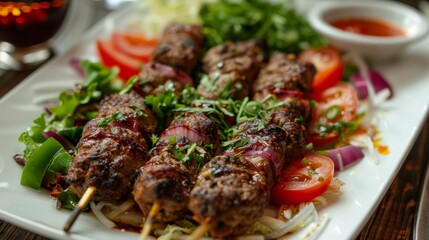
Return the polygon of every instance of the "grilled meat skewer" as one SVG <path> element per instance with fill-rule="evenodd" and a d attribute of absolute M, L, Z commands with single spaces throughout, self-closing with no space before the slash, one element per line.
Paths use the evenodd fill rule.
<path fill-rule="evenodd" d="M 247 145 L 236 147 L 233 151 L 214 158 L 204 166 L 190 195 L 189 208 L 200 222 L 210 218 L 210 236 L 215 237 L 237 236 L 244 233 L 262 214 L 269 201 L 269 190 L 277 180 L 282 167 L 293 158 L 287 149 L 297 142 L 290 142 L 290 132 L 301 132 L 302 136 L 306 130 L 299 124 L 291 124 L 287 128 L 283 129 L 270 119 L 263 121 L 255 119 L 240 123 L 238 127 L 238 133 L 231 138 L 241 145 L 240 141 L 246 141 Z M 274 119 L 280 118 L 279 114 L 288 109 L 272 110 L 270 116 Z M 299 149 L 303 149 L 302 146 L 295 146 Z M 295 154 L 303 155 L 304 151 Z M 261 124 L 266 126 L 261 128 Z"/>
<path fill-rule="evenodd" d="M 152 58 L 153 62 L 160 63 L 175 68 L 184 72 L 190 74 L 198 62 L 202 49 L 202 44 L 203 38 L 202 31 L 202 27 L 198 25 L 184 25 L 177 23 L 170 23 L 165 29 L 160 42 L 152 54 Z"/>
<path fill-rule="evenodd" d="M 202 96 L 208 99 L 218 99 L 226 91 L 230 93 L 228 95 L 236 99 L 242 99 L 250 95 L 250 87 L 260 68 L 264 60 L 264 55 L 263 51 L 256 41 L 247 41 L 245 42 L 239 42 L 235 43 L 231 42 L 227 42 L 209 49 L 203 59 L 203 68 L 207 75 L 206 77 L 202 79 L 197 90 Z"/>
<path fill-rule="evenodd" d="M 215 158 L 204 166 L 190 195 L 189 208 L 194 214 L 196 219 L 203 225 L 208 225 L 211 237 L 220 238 L 242 235 L 262 214 L 264 209 L 269 203 L 269 190 L 276 182 L 282 167 L 290 160 L 304 155 L 306 144 L 306 132 L 304 122 L 299 114 L 300 108 L 296 109 L 289 102 L 285 102 L 287 107 L 273 110 L 262 120 L 253 120 L 240 123 L 238 127 L 238 133 L 234 134 L 232 138 L 237 145 L 231 152 Z M 290 59 L 284 54 L 275 54 L 262 70 L 253 86 L 253 90 L 259 98 L 263 98 L 265 94 L 270 94 L 279 90 L 285 90 L 296 91 L 304 94 L 308 92 L 316 70 L 313 65 L 296 62 Z"/>
<path fill-rule="evenodd" d="M 282 53 L 275 53 L 270 59 L 268 63 L 261 71 L 252 88 L 255 100 L 260 100 L 269 94 L 273 94 L 287 106 L 294 109 L 300 113 L 304 120 L 308 120 L 310 116 L 310 100 L 308 96 L 310 89 L 311 83 L 316 72 L 314 65 L 310 63 L 300 62 L 294 60 L 286 54 Z"/>
<path fill-rule="evenodd" d="M 201 26 L 195 25 L 190 25 L 175 23 L 171 23 L 165 28 L 160 42 L 152 54 L 151 63 L 143 65 L 140 77 L 141 80 L 137 83 L 136 91 L 144 96 L 151 95 L 171 90 L 177 95 L 183 90 L 186 85 L 193 85 L 193 81 L 189 76 L 196 66 L 198 62 L 202 50 L 203 36 Z"/>
<path fill-rule="evenodd" d="M 296 90 L 300 91 L 304 93 L 308 93 L 310 89 L 313 78 L 316 72 L 316 69 L 313 64 L 305 62 L 299 62 L 292 59 L 286 54 L 282 53 L 276 53 L 271 56 L 268 63 L 261 71 L 253 85 L 253 93 L 255 94 L 265 89 L 272 88 L 278 88 L 283 89 Z"/>
<path fill-rule="evenodd" d="M 186 114 L 182 117 L 173 121 L 170 127 L 163 131 L 156 147 L 157 154 L 148 161 L 143 167 L 139 176 L 134 185 L 134 198 L 146 217 L 154 203 L 158 203 L 161 207 L 161 211 L 155 216 L 156 221 L 163 222 L 170 222 L 180 217 L 185 209 L 188 201 L 189 193 L 193 186 L 200 166 L 203 164 L 197 161 L 190 156 L 186 159 L 182 154 L 187 154 L 193 146 L 205 151 L 202 153 L 194 150 L 196 154 L 203 158 L 203 161 L 207 161 L 215 154 L 220 143 L 220 136 L 216 124 L 203 114 L 199 113 Z M 183 148 L 184 152 L 177 153 Z"/>
<path fill-rule="evenodd" d="M 155 95 L 169 90 L 173 91 L 177 95 L 179 95 L 185 87 L 187 85 L 193 85 L 193 80 L 185 72 L 178 70 L 166 65 L 159 63 L 150 63 L 143 65 L 142 70 L 140 74 L 140 80 L 137 84 L 134 89 L 142 96 Z"/>
<path fill-rule="evenodd" d="M 144 104 L 143 98 L 136 94 L 127 94 L 125 95 L 112 95 L 108 96 L 104 99 L 97 118 L 92 120 L 85 125 L 81 140 L 77 147 L 77 153 L 66 177 L 66 180 L 71 190 L 81 197 L 85 191 L 89 186 L 94 186 L 97 190 L 93 199 L 97 201 L 117 201 L 128 195 L 132 188 L 132 179 L 136 172 L 148 159 L 148 145 L 145 138 L 155 132 L 157 121 L 152 112 Z M 121 115 L 119 119 L 113 119 L 115 115 Z"/>

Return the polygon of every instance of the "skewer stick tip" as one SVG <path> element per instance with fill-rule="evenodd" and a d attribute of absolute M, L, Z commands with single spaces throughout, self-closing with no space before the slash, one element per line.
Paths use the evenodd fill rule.
<path fill-rule="evenodd" d="M 152 207 L 149 213 L 148 217 L 147 217 L 140 235 L 139 240 L 146 240 L 147 236 L 148 237 L 151 230 L 154 219 L 154 218 L 156 215 L 160 210 L 160 204 L 157 202 L 155 202 Z"/>
<path fill-rule="evenodd" d="M 197 240 L 201 238 L 210 228 L 211 227 L 210 223 L 210 219 L 207 219 L 201 223 L 192 233 L 187 239 L 188 240 Z"/>
<path fill-rule="evenodd" d="M 92 186 L 91 186 L 87 188 L 87 189 L 80 200 L 79 201 L 76 207 L 73 211 L 71 215 L 65 224 L 63 228 L 63 229 L 65 232 L 69 232 L 69 231 L 80 214 L 88 204 L 91 200 L 96 190 L 96 187 Z"/>

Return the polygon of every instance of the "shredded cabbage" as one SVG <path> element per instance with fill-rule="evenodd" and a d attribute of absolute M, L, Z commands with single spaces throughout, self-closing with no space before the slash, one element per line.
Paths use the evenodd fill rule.
<path fill-rule="evenodd" d="M 204 0 L 146 0 L 141 2 L 138 6 L 139 10 L 145 14 L 140 14 L 137 16 L 130 17 L 127 28 L 134 30 L 133 31 L 142 33 L 149 37 L 157 38 L 161 36 L 162 32 L 166 25 L 173 21 L 184 23 L 200 23 L 199 11 Z"/>
<path fill-rule="evenodd" d="M 319 235 L 326 225 L 329 219 L 327 214 L 323 214 L 317 221 L 311 223 L 305 228 L 300 236 L 300 239 L 304 239 L 309 240 L 316 239 Z"/>
<path fill-rule="evenodd" d="M 160 240 L 166 240 L 177 239 L 178 236 L 176 235 L 183 235 L 183 233 L 190 234 L 195 228 L 196 227 L 190 228 L 180 227 L 176 225 L 167 225 L 167 227 L 162 231 L 161 236 L 157 239 Z"/>
<path fill-rule="evenodd" d="M 106 204 L 106 203 L 101 202 L 97 204 L 95 204 L 92 200 L 90 203 L 90 207 L 92 211 L 98 220 L 104 225 L 108 228 L 113 228 L 117 225 L 115 223 L 107 218 L 101 210 Z"/>

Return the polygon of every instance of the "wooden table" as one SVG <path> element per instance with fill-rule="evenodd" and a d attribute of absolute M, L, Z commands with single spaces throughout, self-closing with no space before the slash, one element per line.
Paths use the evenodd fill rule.
<path fill-rule="evenodd" d="M 356 239 L 413 239 L 413 233 L 416 209 L 419 195 L 425 170 L 428 166 L 429 158 L 428 138 L 429 130 L 429 119 L 427 119 L 423 128 L 404 164 L 378 207 L 360 234 Z M 46 238 L 0 220 L 0 239 L 28 239 L 41 240 Z M 15 72 L 4 72 L 0 69 L 0 97 L 4 96 L 11 89 L 28 76 L 33 71 Z"/>

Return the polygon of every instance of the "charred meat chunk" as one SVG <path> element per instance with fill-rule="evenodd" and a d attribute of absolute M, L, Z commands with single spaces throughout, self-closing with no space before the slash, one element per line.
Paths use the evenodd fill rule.
<path fill-rule="evenodd" d="M 77 153 L 66 177 L 66 180 L 71 190 L 81 197 L 85 191 L 89 186 L 95 186 L 97 190 L 93 198 L 96 201 L 117 201 L 128 195 L 132 189 L 133 177 L 135 177 L 136 172 L 146 161 L 148 157 L 148 151 L 146 141 L 140 133 L 118 126 L 111 125 L 99 126 L 99 124 L 102 119 L 96 118 L 87 123 L 84 128 L 81 140 L 77 147 Z"/>
<path fill-rule="evenodd" d="M 157 127 L 157 121 L 151 110 L 144 105 L 144 100 L 140 95 L 133 93 L 121 95 L 115 94 L 106 96 L 102 101 L 97 118 L 90 121 L 84 126 L 82 137 L 77 147 L 77 151 L 72 164 L 66 177 L 66 182 L 70 185 L 70 189 L 81 197 L 85 191 L 90 186 L 95 186 L 97 190 L 94 197 L 94 201 L 117 201 L 129 195 L 136 175 L 136 171 L 149 159 L 147 140 Z"/>
<path fill-rule="evenodd" d="M 236 72 L 246 77 L 249 84 L 254 80 L 264 60 L 264 53 L 256 41 L 252 40 L 244 42 L 226 42 L 220 45 L 214 47 L 208 50 L 203 59 L 203 68 L 206 73 L 218 72 L 225 73 Z"/>
<path fill-rule="evenodd" d="M 284 108 L 280 108 L 271 111 L 269 115 L 269 121 L 275 124 L 285 131 L 286 135 L 286 139 L 287 145 L 285 146 L 286 160 L 290 160 L 301 157 L 303 156 L 306 149 L 307 143 L 307 138 L 306 129 L 303 122 L 301 115 L 292 109 Z"/>
<path fill-rule="evenodd" d="M 197 90 L 204 97 L 210 99 L 227 98 L 242 99 L 250 95 L 250 87 L 260 68 L 263 63 L 264 55 L 262 50 L 255 41 L 247 41 L 245 42 L 239 42 L 235 43 L 231 42 L 227 42 L 209 49 L 203 59 L 203 68 L 207 75 L 203 78 L 201 80 Z"/>
<path fill-rule="evenodd" d="M 204 98 L 209 99 L 229 98 L 238 99 L 242 99 L 250 95 L 250 86 L 244 76 L 237 72 L 221 73 L 218 70 L 205 76 L 201 81 L 197 89 L 197 90 Z"/>
<path fill-rule="evenodd" d="M 298 90 L 307 93 L 310 89 L 313 78 L 316 73 L 316 69 L 313 64 L 305 62 L 299 62 L 292 59 L 286 54 L 282 53 L 275 53 L 270 59 L 268 63 L 260 72 L 253 86 L 253 93 L 255 94 L 265 89 L 272 88 L 277 88 L 294 90 Z"/>
<path fill-rule="evenodd" d="M 173 23 L 166 27 L 158 45 L 152 54 L 152 60 L 155 62 L 167 65 L 183 71 L 188 74 L 192 72 L 197 63 L 202 50 L 202 40 L 203 38 L 201 25 L 182 25 L 177 23 Z"/>
<path fill-rule="evenodd" d="M 189 208 L 200 222 L 207 221 L 210 225 L 210 235 L 215 238 L 222 238 L 228 236 L 237 236 L 243 234 L 262 214 L 269 201 L 269 190 L 267 187 L 266 180 L 254 166 L 253 164 L 240 155 L 236 156 L 222 155 L 214 158 L 204 166 L 190 195 Z"/>
<path fill-rule="evenodd" d="M 161 222 L 170 222 L 180 218 L 185 209 L 189 197 L 189 193 L 193 187 L 196 176 L 197 175 L 193 173 L 198 171 L 198 163 L 194 161 L 183 163 L 177 160 L 175 156 L 169 151 L 162 151 L 160 154 L 153 157 L 145 164 L 133 188 L 134 199 L 139 206 L 145 216 L 147 217 L 155 201 L 161 206 L 161 210 L 155 217 L 156 221 Z"/>
<path fill-rule="evenodd" d="M 200 168 L 204 163 L 210 160 L 213 155 L 218 151 L 220 144 L 220 138 L 216 124 L 205 115 L 200 113 L 186 113 L 173 121 L 169 128 L 163 131 L 156 147 L 155 155 L 142 167 L 140 175 L 134 185 L 134 199 L 138 204 L 144 214 L 147 216 L 155 203 L 159 204 L 162 209 L 160 213 L 155 216 L 155 220 L 159 222 L 171 222 L 181 217 L 182 213 L 186 210 L 189 194 L 194 184 Z"/>
<path fill-rule="evenodd" d="M 143 65 L 142 70 L 140 74 L 140 80 L 135 88 L 137 92 L 143 96 L 154 95 L 167 91 L 167 90 L 172 91 L 178 96 L 182 91 L 186 85 L 193 85 L 192 79 L 184 72 L 173 68 L 169 66 L 158 63 L 150 63 Z"/>
<path fill-rule="evenodd" d="M 238 146 L 233 146 L 232 154 L 242 154 L 247 160 L 252 162 L 267 179 L 267 184 L 270 188 L 276 181 L 280 174 L 281 169 L 285 162 L 285 157 L 287 154 L 286 149 L 288 136 L 286 134 L 279 126 L 271 122 L 266 123 L 261 120 L 254 119 L 242 122 L 238 125 L 237 132 L 231 137 L 232 141 Z"/>
<path fill-rule="evenodd" d="M 158 121 L 155 116 L 153 112 L 145 105 L 143 97 L 135 93 L 123 94 L 125 95 L 114 94 L 106 96 L 102 101 L 100 109 L 98 113 L 98 118 L 111 118 L 117 115 L 116 119 L 113 119 L 116 124 L 135 130 L 139 130 L 148 141 L 151 135 L 156 132 Z"/>

